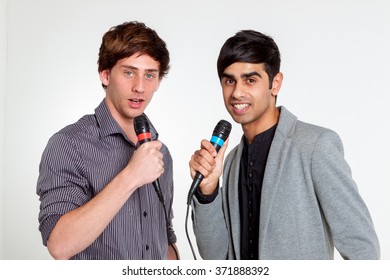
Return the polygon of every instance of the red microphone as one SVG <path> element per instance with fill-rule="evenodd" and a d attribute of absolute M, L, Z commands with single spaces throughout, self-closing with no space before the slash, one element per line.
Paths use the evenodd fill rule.
<path fill-rule="evenodd" d="M 144 143 L 152 141 L 151 137 L 150 128 L 148 121 L 144 114 L 141 115 L 134 118 L 134 128 L 138 138 L 138 143 L 139 141 L 140 145 L 144 144 Z M 164 200 L 161 189 L 160 184 L 158 179 L 152 183 L 161 203 L 165 204 L 164 203 Z"/>

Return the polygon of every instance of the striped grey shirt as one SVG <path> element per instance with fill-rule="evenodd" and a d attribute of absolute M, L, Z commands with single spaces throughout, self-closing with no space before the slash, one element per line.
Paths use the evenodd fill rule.
<path fill-rule="evenodd" d="M 37 186 L 37 193 L 40 198 L 39 227 L 45 247 L 51 232 L 59 218 L 64 214 L 84 204 L 97 194 L 126 166 L 137 147 L 128 139 L 123 131 L 111 115 L 104 99 L 96 109 L 94 114 L 84 116 L 79 121 L 64 128 L 51 137 L 42 155 Z M 148 184 L 135 191 L 99 237 L 86 249 L 71 259 L 162 259 L 166 256 L 168 247 L 167 232 L 164 212 L 152 185 Z M 173 180 L 172 159 L 167 147 L 164 144 L 161 150 L 164 157 L 164 173 L 159 179 L 169 219 L 169 242 L 176 243 L 176 238 L 172 225 Z M 152 140 L 158 139 L 158 134 L 151 124 Z"/>

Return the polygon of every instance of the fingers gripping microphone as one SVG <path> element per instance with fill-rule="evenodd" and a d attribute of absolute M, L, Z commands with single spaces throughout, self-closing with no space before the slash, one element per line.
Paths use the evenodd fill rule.
<path fill-rule="evenodd" d="M 144 144 L 144 143 L 152 141 L 151 137 L 150 128 L 147 118 L 143 115 L 141 115 L 134 118 L 134 128 L 138 138 L 140 145 Z M 167 235 L 167 239 L 170 246 L 174 251 L 177 259 L 179 260 L 179 256 L 177 251 L 169 239 L 169 232 L 170 222 L 168 218 L 167 210 L 165 205 L 158 177 L 152 184 L 157 194 L 163 208 L 165 218 Z"/>
<path fill-rule="evenodd" d="M 231 125 L 228 121 L 222 120 L 220 120 L 216 126 L 214 130 L 210 141 L 213 145 L 217 152 L 218 152 L 223 145 L 227 138 L 228 138 L 231 131 Z M 191 186 L 188 195 L 187 202 L 188 206 L 191 202 L 192 197 L 194 193 L 199 186 L 204 177 L 200 172 L 196 172 Z"/>
<path fill-rule="evenodd" d="M 152 141 L 151 138 L 150 127 L 148 121 L 144 115 L 141 115 L 134 118 L 134 128 L 138 138 L 140 145 L 144 144 L 144 143 Z M 158 179 L 156 179 L 152 184 L 158 196 L 159 200 L 163 203 L 164 199 L 163 198 L 161 189 L 160 184 Z"/>

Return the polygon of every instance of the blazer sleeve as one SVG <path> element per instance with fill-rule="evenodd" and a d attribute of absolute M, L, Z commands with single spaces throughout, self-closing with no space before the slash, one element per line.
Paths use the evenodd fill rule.
<path fill-rule="evenodd" d="M 352 177 L 351 170 L 344 157 L 344 153 L 342 141 L 336 133 L 330 130 L 325 130 L 318 138 L 312 156 L 312 174 L 317 196 L 326 221 L 330 229 L 334 245 L 344 259 L 380 259 L 380 254 L 379 243 L 369 211 L 358 191 L 357 186 Z"/>
<path fill-rule="evenodd" d="M 222 197 L 221 190 L 213 202 L 206 204 L 200 204 L 196 197 L 194 197 L 192 205 L 193 209 L 193 228 L 200 255 L 203 259 L 218 260 L 227 259 L 228 251 L 228 234 L 225 222 L 224 221 L 224 216 L 222 208 Z"/>

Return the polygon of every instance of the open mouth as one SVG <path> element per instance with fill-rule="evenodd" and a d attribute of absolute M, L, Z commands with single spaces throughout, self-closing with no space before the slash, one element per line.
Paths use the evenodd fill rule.
<path fill-rule="evenodd" d="M 244 103 L 242 104 L 235 104 L 232 106 L 236 109 L 241 111 L 242 110 L 246 109 L 249 105 L 250 104 Z"/>
<path fill-rule="evenodd" d="M 232 108 L 232 113 L 236 115 L 243 115 L 247 113 L 251 105 L 250 103 L 234 103 L 236 104 L 231 104 Z"/>
<path fill-rule="evenodd" d="M 143 99 L 130 99 L 129 98 L 130 102 L 135 103 L 140 103 L 144 101 Z"/>
<path fill-rule="evenodd" d="M 134 109 L 140 109 L 142 106 L 145 100 L 144 99 L 132 98 L 130 99 L 128 99 L 130 107 Z"/>

